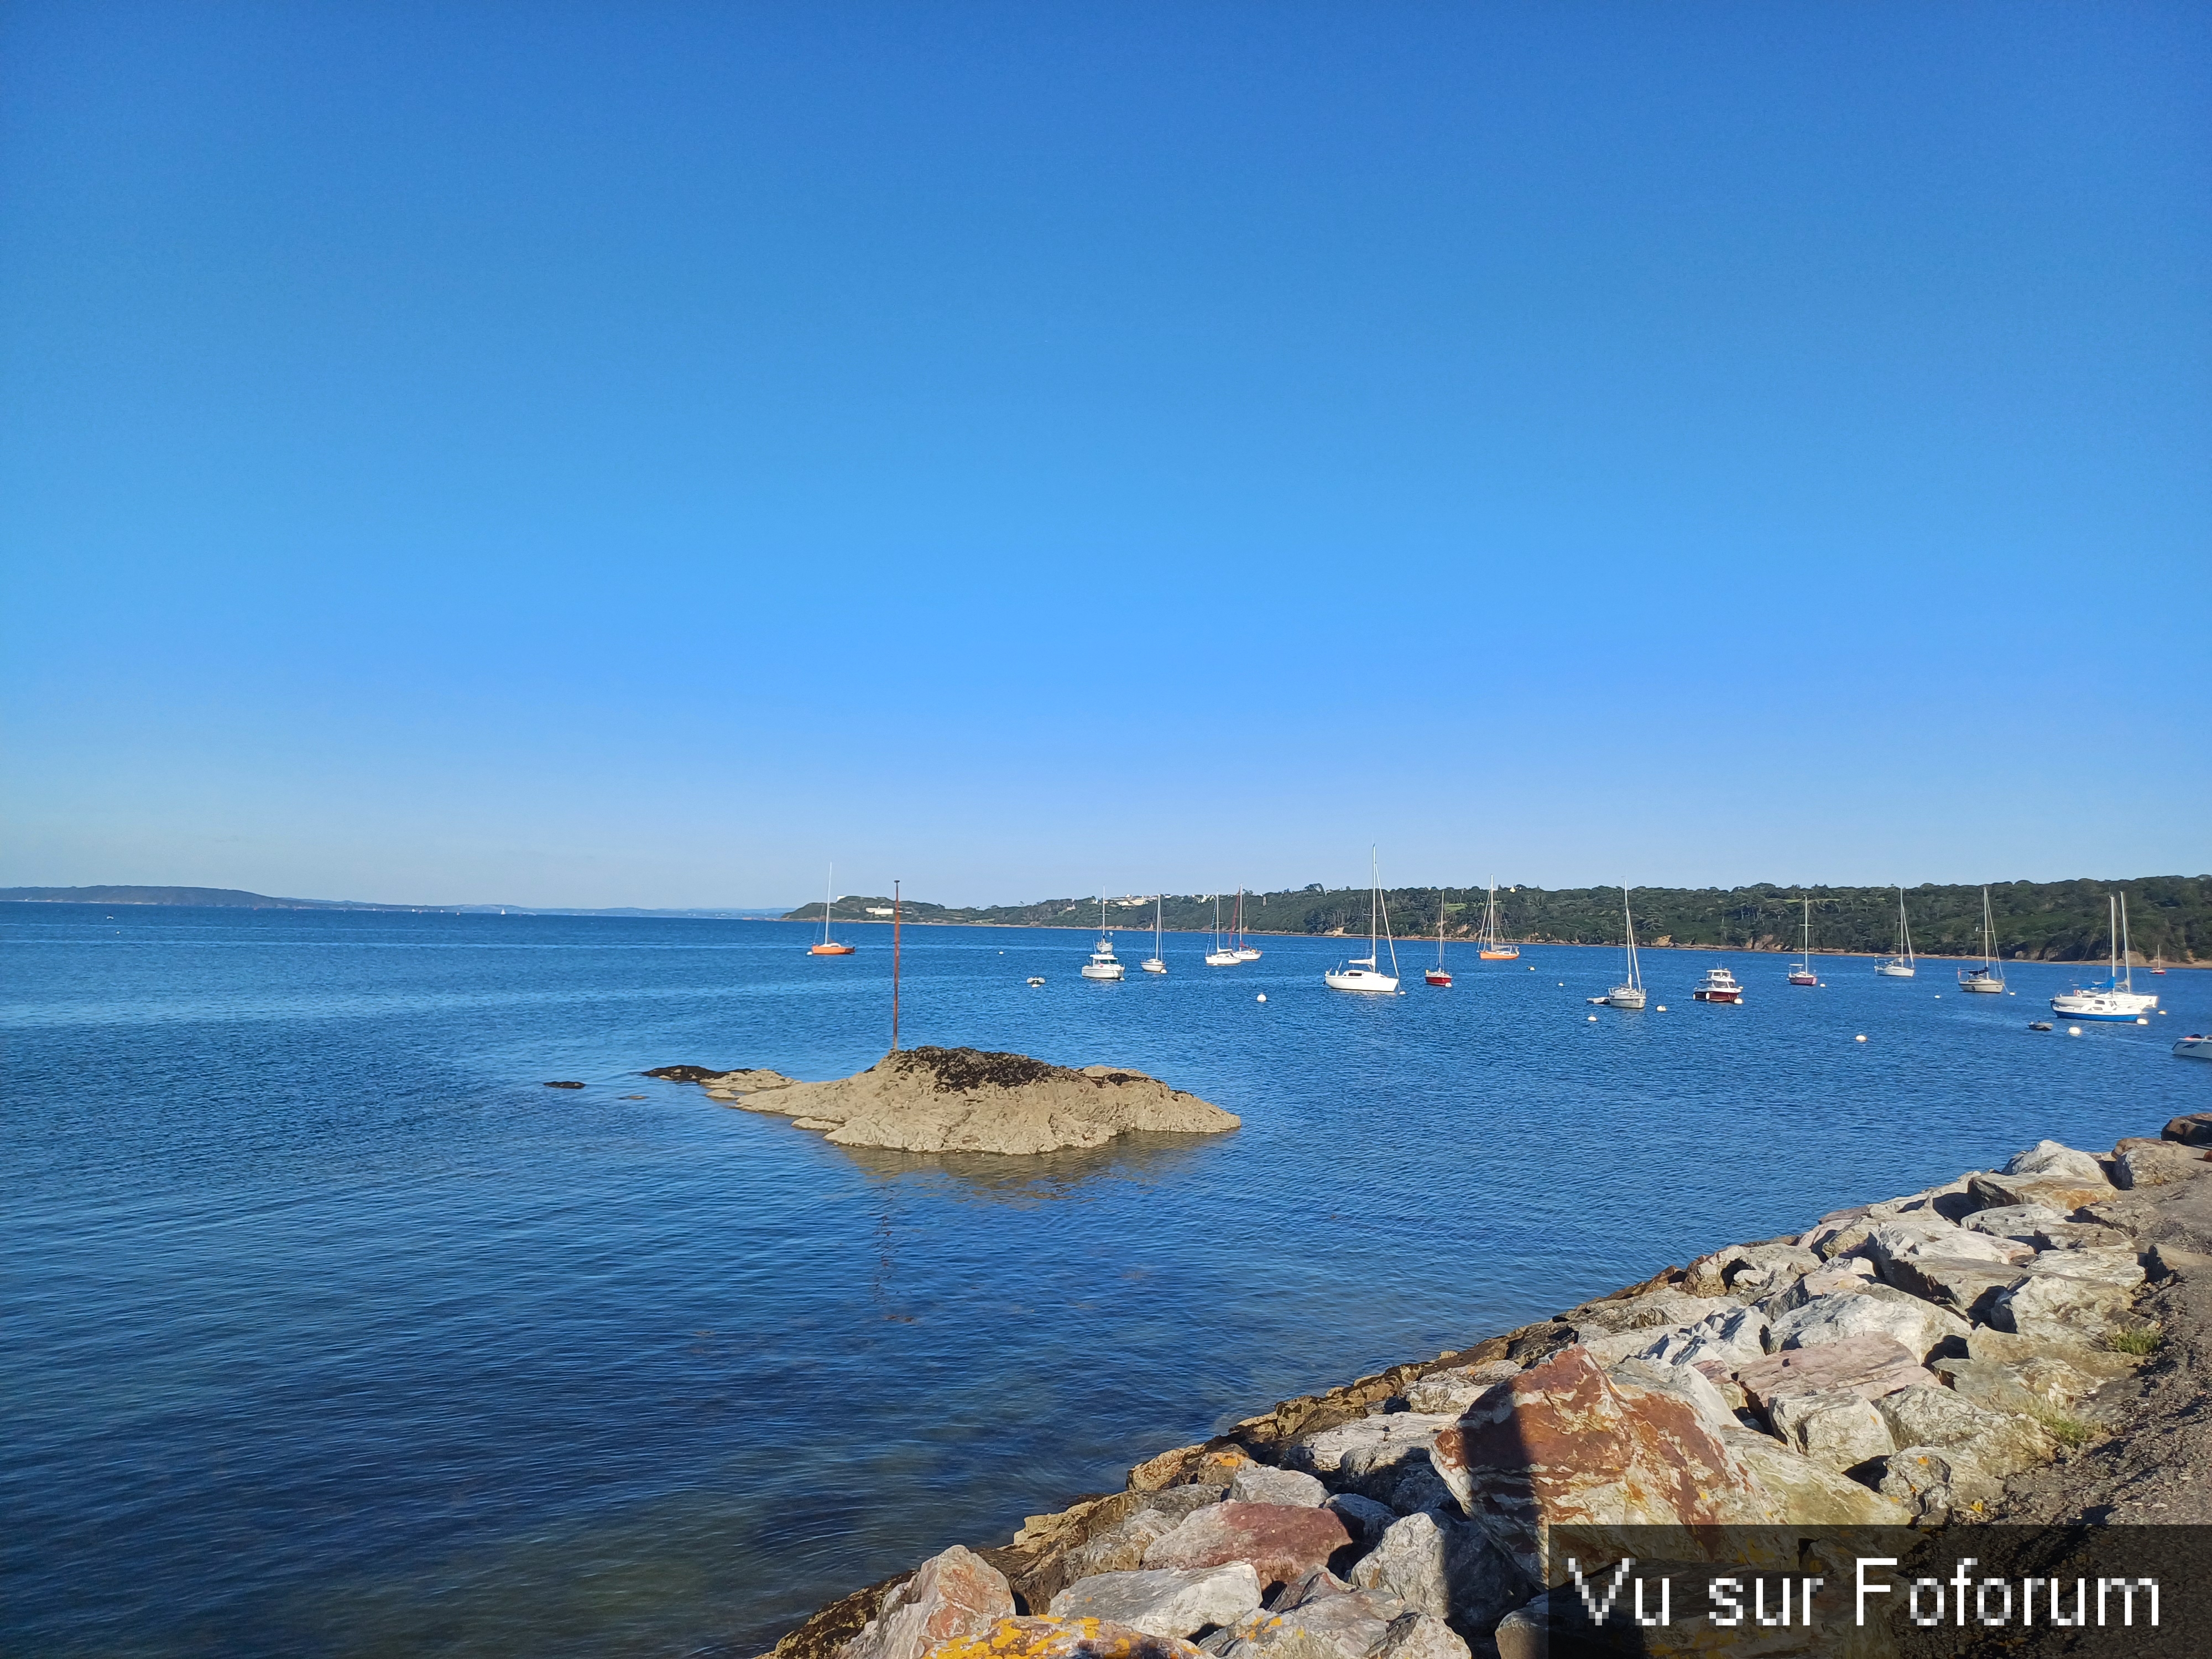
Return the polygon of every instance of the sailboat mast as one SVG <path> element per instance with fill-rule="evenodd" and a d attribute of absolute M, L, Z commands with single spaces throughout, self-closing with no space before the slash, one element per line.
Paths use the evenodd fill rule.
<path fill-rule="evenodd" d="M 2121 945 L 2121 962 L 2126 978 L 2122 988 L 2132 992 L 2132 970 L 2131 954 L 2127 943 L 2127 921 L 2124 896 L 2123 893 L 2118 899 Z"/>
<path fill-rule="evenodd" d="M 827 944 L 830 942 L 830 914 L 834 901 L 834 861 L 829 866 L 825 887 L 825 899 L 823 942 Z"/>

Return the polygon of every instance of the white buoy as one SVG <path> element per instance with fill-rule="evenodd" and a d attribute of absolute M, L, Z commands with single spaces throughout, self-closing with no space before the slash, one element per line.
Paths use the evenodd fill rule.
<path fill-rule="evenodd" d="M 2148 1025 L 2149 1022 L 2148 1018 L 2139 1017 L 2136 1022 L 2138 1025 Z"/>
<path fill-rule="evenodd" d="M 1257 994 L 1255 1000 L 1259 1003 L 1264 1004 L 1267 1000 L 1266 994 L 1262 993 Z"/>
<path fill-rule="evenodd" d="M 1596 1023 L 1598 1016 L 1592 1015 L 1586 1018 L 1589 1023 Z"/>
<path fill-rule="evenodd" d="M 1865 1042 L 1867 1039 L 1863 1033 L 1855 1036 L 1854 1041 L 1860 1043 Z"/>
<path fill-rule="evenodd" d="M 1657 1005 L 1656 1012 L 1667 1012 L 1666 1005 Z"/>
<path fill-rule="evenodd" d="M 2077 1025 L 2070 1025 L 2068 1029 L 2068 1035 L 2078 1036 L 2081 1034 L 2081 1028 Z"/>

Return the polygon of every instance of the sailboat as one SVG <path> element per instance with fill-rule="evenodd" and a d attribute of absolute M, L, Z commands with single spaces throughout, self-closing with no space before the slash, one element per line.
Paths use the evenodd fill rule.
<path fill-rule="evenodd" d="M 1627 890 L 1622 889 L 1626 946 L 1627 978 L 1625 983 L 1612 988 L 1603 1000 L 1609 1006 L 1619 1009 L 1642 1010 L 1646 1006 L 1647 996 L 1640 977 L 1640 969 Z"/>
<path fill-rule="evenodd" d="M 1213 949 L 1203 958 L 1207 966 L 1219 967 L 1237 965 L 1240 959 L 1233 950 L 1224 945 L 1221 934 L 1218 896 L 1218 893 L 1213 896 Z"/>
<path fill-rule="evenodd" d="M 1161 953 L 1161 908 L 1164 901 L 1162 896 L 1156 896 L 1155 950 L 1152 956 L 1140 963 L 1142 970 L 1148 973 L 1164 974 L 1169 970 Z"/>
<path fill-rule="evenodd" d="M 1488 885 L 1486 903 L 1479 938 L 1479 959 L 1484 961 L 1507 961 L 1518 959 L 1518 946 L 1502 939 L 1494 881 Z"/>
<path fill-rule="evenodd" d="M 1802 942 L 1800 959 L 1792 964 L 1787 977 L 1788 983 L 1796 986 L 1813 987 L 1819 984 L 1817 975 L 1810 964 L 1810 933 L 1809 896 L 1803 899 Z"/>
<path fill-rule="evenodd" d="M 1916 972 L 1915 961 L 1911 943 L 1902 886 L 1898 889 L 1899 906 L 1898 954 L 1878 963 L 1875 970 L 1878 975 L 1904 978 L 1914 978 Z"/>
<path fill-rule="evenodd" d="M 1368 957 L 1351 959 L 1322 976 L 1328 988 L 1346 991 L 1379 994 L 1395 994 L 1400 987 L 1394 942 L 1389 937 L 1387 914 L 1379 882 L 1379 866 L 1370 848 L 1370 950 Z M 1380 971 L 1377 946 L 1387 942 L 1392 959 L 1392 971 L 1387 975 Z"/>
<path fill-rule="evenodd" d="M 2111 1023 L 2133 1023 L 2143 1018 L 2158 1002 L 2156 995 L 2133 993 L 2128 940 L 2124 895 L 2108 899 L 2112 949 L 2111 969 L 2106 980 L 2051 999 L 2051 1011 L 2066 1018 Z"/>
<path fill-rule="evenodd" d="M 1116 957 L 1112 939 L 1106 928 L 1105 900 L 1102 896 L 1100 902 L 1100 935 L 1086 964 L 1079 969 L 1082 977 L 1101 981 L 1121 981 L 1124 976 L 1124 965 Z"/>
<path fill-rule="evenodd" d="M 1242 889 L 1237 890 L 1232 933 L 1234 956 L 1238 962 L 1248 962 L 1260 959 L 1262 954 L 1261 951 L 1249 945 L 1245 935 L 1242 902 Z"/>
<path fill-rule="evenodd" d="M 1452 984 L 1452 976 L 1446 968 L 1444 952 L 1445 894 L 1439 889 L 1438 898 L 1438 918 L 1437 932 L 1437 960 L 1435 965 L 1427 970 L 1425 975 L 1425 982 L 1432 986 L 1449 987 Z"/>
<path fill-rule="evenodd" d="M 1960 990 L 1972 993 L 2000 994 L 2006 989 L 2003 972 L 1993 953 L 1993 923 L 1988 890 L 1985 886 L 1982 892 L 1984 916 L 1982 927 L 1983 962 L 1979 968 L 1959 969 L 1957 978 Z"/>
<path fill-rule="evenodd" d="M 825 894 L 823 939 L 810 947 L 810 954 L 815 956 L 843 956 L 854 954 L 856 949 L 854 945 L 834 941 L 831 936 L 830 925 L 831 910 L 834 905 L 834 863 L 830 866 L 829 883 Z"/>

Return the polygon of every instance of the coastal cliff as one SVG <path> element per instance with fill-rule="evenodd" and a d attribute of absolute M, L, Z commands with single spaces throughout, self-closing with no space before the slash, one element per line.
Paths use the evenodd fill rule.
<path fill-rule="evenodd" d="M 696 1066 L 663 1067 L 647 1074 L 699 1084 L 710 1097 L 742 1109 L 781 1115 L 840 1146 L 930 1153 L 965 1152 L 1018 1156 L 1100 1146 L 1130 1133 L 1209 1136 L 1240 1127 L 1238 1116 L 1139 1072 L 1100 1065 L 1071 1069 L 1011 1053 L 925 1047 L 890 1053 L 874 1066 L 850 1078 L 807 1084 L 760 1068 L 714 1073 Z"/>
<path fill-rule="evenodd" d="M 1162 1452 L 1132 1468 L 1123 1491 L 1030 1518 L 1006 1545 L 951 1550 L 824 1608 L 777 1644 L 772 1659 L 1052 1659 L 1079 1653 L 1102 1659 L 1451 1659 L 1544 1652 L 1553 1529 L 1716 1524 L 1941 1528 L 1954 1521 L 2212 1521 L 2212 1499 L 2190 1477 L 2212 1454 L 2197 1407 L 2212 1369 L 2212 1113 L 2094 1154 L 2044 1140 L 2004 1164 L 1916 1194 L 1829 1213 L 1795 1235 L 1726 1247 L 1554 1317 L 1250 1416 L 1214 1439 Z"/>

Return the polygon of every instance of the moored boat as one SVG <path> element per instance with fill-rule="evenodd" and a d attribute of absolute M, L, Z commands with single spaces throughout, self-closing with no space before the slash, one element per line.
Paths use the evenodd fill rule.
<path fill-rule="evenodd" d="M 1911 942 L 1903 890 L 1900 885 L 1898 890 L 1899 898 L 1899 928 L 1897 953 L 1876 965 L 1875 971 L 1877 975 L 1911 979 L 1916 974 L 1915 960 Z"/>
<path fill-rule="evenodd" d="M 1164 974 L 1169 970 L 1161 953 L 1161 908 L 1164 902 L 1164 896 L 1156 896 L 1155 949 L 1152 956 L 1139 964 L 1143 971 L 1154 974 Z"/>
<path fill-rule="evenodd" d="M 1246 937 L 1242 901 L 1243 895 L 1241 888 L 1237 893 L 1232 929 L 1232 953 L 1236 960 L 1240 963 L 1259 960 L 1263 953 L 1259 949 L 1250 946 Z"/>
<path fill-rule="evenodd" d="M 830 866 L 828 886 L 825 891 L 825 899 L 823 939 L 810 947 L 809 955 L 824 957 L 841 957 L 854 954 L 857 947 L 851 945 L 835 941 L 831 936 L 831 916 L 834 907 L 834 864 Z"/>
<path fill-rule="evenodd" d="M 2002 994 L 2006 988 L 2004 975 L 1998 959 L 1994 956 L 1992 917 L 1988 890 L 1985 885 L 1982 890 L 1983 909 L 1982 930 L 1983 961 L 1979 967 L 1960 969 L 1956 975 L 1961 991 L 1982 994 Z"/>
<path fill-rule="evenodd" d="M 2066 1018 L 2104 1023 L 2134 1023 L 2142 1020 L 2158 1002 L 2157 995 L 2134 993 L 2127 938 L 2127 921 L 2124 895 L 2108 897 L 2112 956 L 2110 971 L 2105 979 L 2051 999 L 2051 1011 Z"/>
<path fill-rule="evenodd" d="M 1800 959 L 1792 964 L 1787 976 L 1787 982 L 1792 986 L 1815 987 L 1820 983 L 1816 972 L 1811 968 L 1809 896 L 1803 898 L 1803 915 L 1802 944 Z"/>
<path fill-rule="evenodd" d="M 1692 993 L 1694 1000 L 1708 1002 L 1735 1004 L 1742 1001 L 1742 988 L 1729 970 L 1721 966 L 1709 969 Z"/>
<path fill-rule="evenodd" d="M 1622 890 L 1626 948 L 1627 978 L 1626 981 L 1611 988 L 1602 1000 L 1609 1006 L 1627 1010 L 1642 1010 L 1646 1006 L 1647 994 L 1640 978 L 1640 969 L 1627 890 Z"/>
<path fill-rule="evenodd" d="M 2189 1034 L 2173 1043 L 2172 1053 L 2178 1057 L 2212 1060 L 2212 1035 L 2200 1034 Z"/>
<path fill-rule="evenodd" d="M 1478 957 L 1483 961 L 1516 961 L 1520 954 L 1517 945 L 1504 940 L 1502 934 L 1494 882 L 1489 884 L 1484 915 L 1479 937 Z"/>
<path fill-rule="evenodd" d="M 1218 896 L 1217 892 L 1212 897 L 1214 911 L 1213 921 L 1213 949 L 1205 956 L 1204 962 L 1208 966 L 1223 967 L 1237 965 L 1240 960 L 1233 949 L 1224 945 L 1221 935 Z"/>
<path fill-rule="evenodd" d="M 1370 848 L 1371 880 L 1370 891 L 1370 947 L 1368 957 L 1349 959 L 1322 976 L 1328 988 L 1342 991 L 1376 994 L 1395 994 L 1399 987 L 1394 941 L 1389 937 L 1387 913 L 1379 881 L 1379 866 L 1374 849 Z M 1387 974 L 1380 970 L 1380 945 L 1387 943 L 1392 960 L 1392 971 Z"/>
<path fill-rule="evenodd" d="M 1444 945 L 1445 896 L 1443 890 L 1438 890 L 1438 918 L 1437 932 L 1437 959 L 1435 964 L 1425 972 L 1425 981 L 1431 986 L 1448 988 L 1452 984 L 1452 977 L 1445 964 Z"/>
<path fill-rule="evenodd" d="M 1079 970 L 1083 977 L 1100 981 L 1121 981 L 1125 975 L 1125 968 L 1116 957 L 1112 939 L 1106 931 L 1104 899 L 1101 897 L 1101 934 L 1087 963 Z"/>

